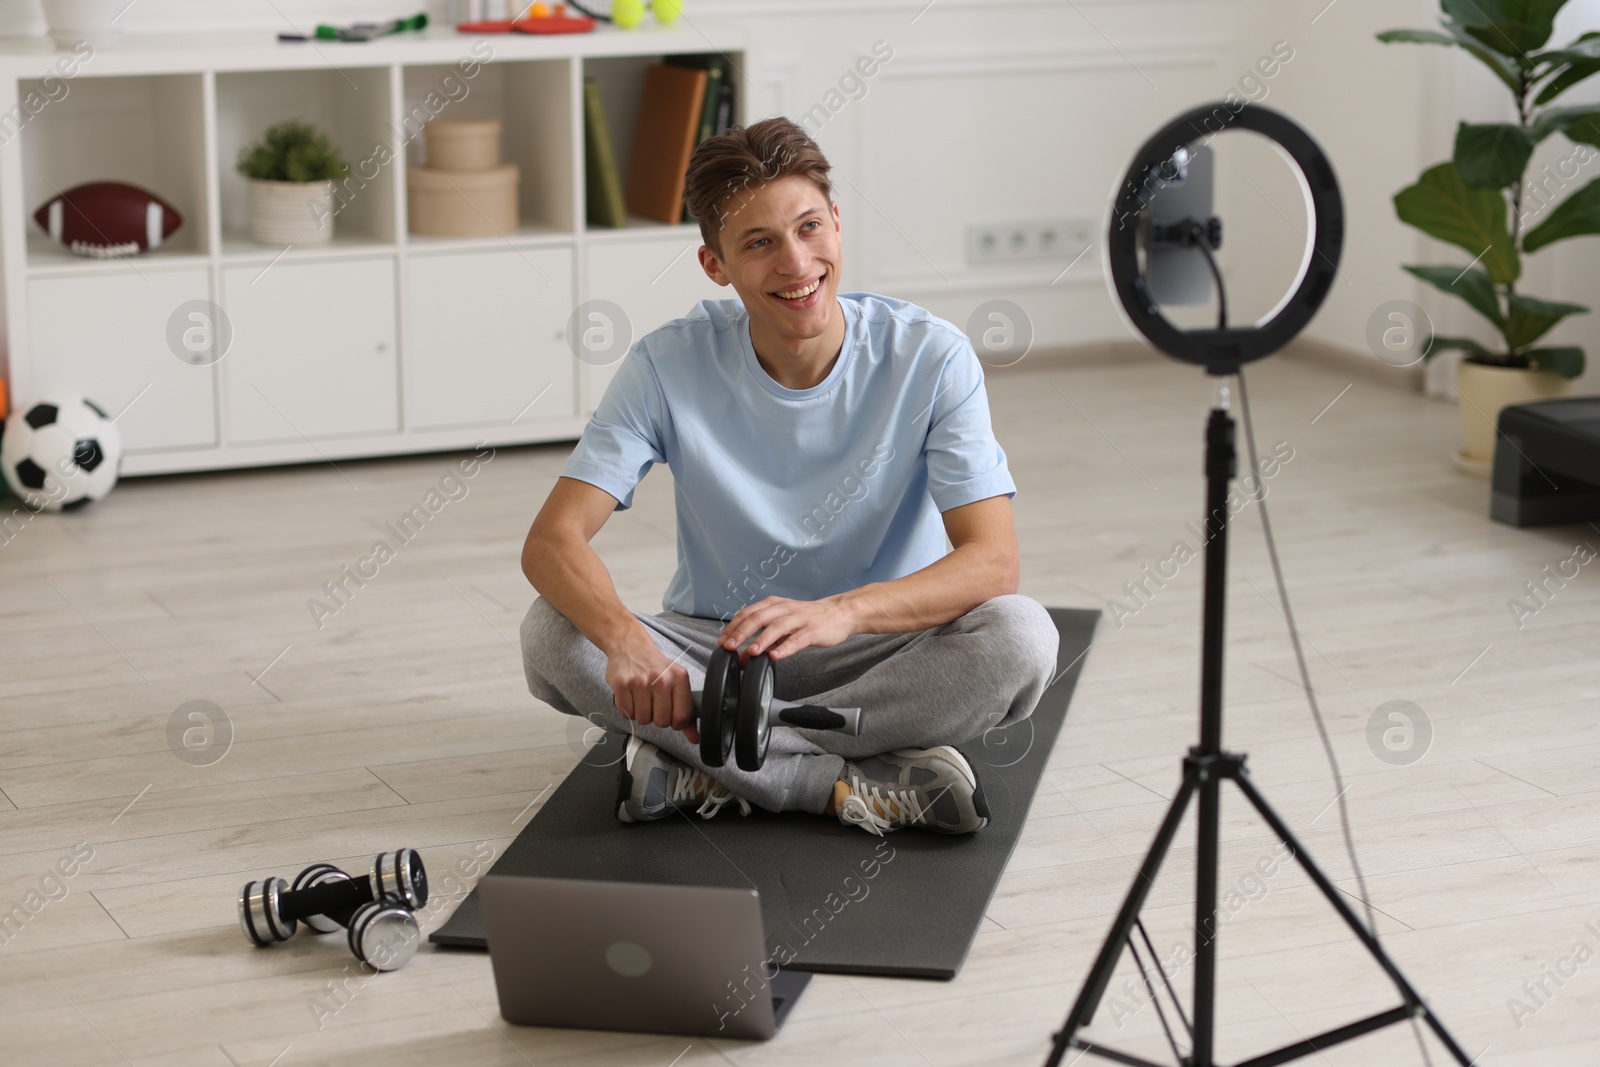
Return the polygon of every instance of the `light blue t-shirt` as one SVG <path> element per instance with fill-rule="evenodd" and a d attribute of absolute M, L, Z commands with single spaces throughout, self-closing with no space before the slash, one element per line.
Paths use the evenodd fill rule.
<path fill-rule="evenodd" d="M 667 463 L 675 478 L 678 566 L 662 600 L 665 610 L 725 621 L 742 607 L 770 595 L 813 600 L 915 572 L 943 557 L 947 544 L 940 512 L 1016 490 L 1003 451 L 993 436 L 982 368 L 966 335 L 914 304 L 865 292 L 839 295 L 846 329 L 841 351 L 825 380 L 810 389 L 793 390 L 780 385 L 761 367 L 751 343 L 748 317 L 741 300 L 708 300 L 637 341 L 622 362 L 561 474 L 595 485 L 620 500 L 617 511 L 631 507 L 634 488 L 653 464 Z"/>

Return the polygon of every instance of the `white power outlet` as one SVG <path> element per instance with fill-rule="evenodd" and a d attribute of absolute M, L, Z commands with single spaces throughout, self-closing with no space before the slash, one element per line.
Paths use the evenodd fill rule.
<path fill-rule="evenodd" d="M 1093 244 L 1093 224 L 1087 219 L 1065 218 L 1011 222 L 970 224 L 966 231 L 966 261 L 975 264 L 1032 260 L 1070 260 Z"/>

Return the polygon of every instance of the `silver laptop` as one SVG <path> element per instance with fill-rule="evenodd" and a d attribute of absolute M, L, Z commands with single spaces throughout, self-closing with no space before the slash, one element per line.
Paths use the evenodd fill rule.
<path fill-rule="evenodd" d="M 740 889 L 488 875 L 477 886 L 502 1016 L 515 1025 L 620 1030 L 764 1040 L 773 1036 L 812 975 L 782 970 L 767 955 L 758 892 Z"/>

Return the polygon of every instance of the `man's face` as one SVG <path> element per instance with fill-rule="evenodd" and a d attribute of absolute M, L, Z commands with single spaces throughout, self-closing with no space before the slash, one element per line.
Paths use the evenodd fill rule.
<path fill-rule="evenodd" d="M 811 180 L 791 175 L 734 195 L 725 202 L 720 238 L 722 256 L 703 245 L 698 254 L 708 275 L 720 285 L 732 284 L 751 316 L 753 329 L 789 340 L 802 341 L 819 336 L 826 330 L 836 307 L 840 266 L 840 222 L 837 204 L 830 204 Z"/>

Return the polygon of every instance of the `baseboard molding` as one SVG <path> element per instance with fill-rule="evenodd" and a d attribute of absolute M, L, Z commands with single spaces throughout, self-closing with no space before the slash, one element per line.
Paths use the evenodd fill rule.
<path fill-rule="evenodd" d="M 1132 341 L 1112 341 L 1092 344 L 1035 348 L 1030 350 L 1025 360 L 1015 366 L 1046 364 L 1054 366 L 1106 366 L 1137 362 L 1148 362 L 1160 357 L 1160 353 L 1147 345 Z"/>
<path fill-rule="evenodd" d="M 1303 337 L 1292 342 L 1283 350 L 1282 355 L 1304 362 L 1320 365 L 1368 382 L 1386 385 L 1402 391 L 1421 394 L 1424 390 L 1424 369 L 1422 364 L 1401 368 L 1386 364 L 1369 354 Z"/>
<path fill-rule="evenodd" d="M 1424 375 L 1421 365 L 1403 368 L 1386 365 L 1367 354 L 1318 341 L 1301 338 L 1291 342 L 1278 356 L 1321 366 L 1364 381 L 1381 384 L 1407 392 L 1423 393 Z M 1025 363 L 1090 367 L 1149 361 L 1164 357 L 1149 345 L 1129 340 L 1033 349 L 1027 356 Z"/>

